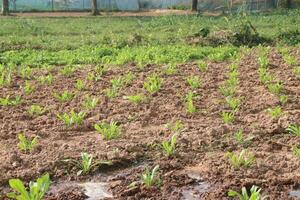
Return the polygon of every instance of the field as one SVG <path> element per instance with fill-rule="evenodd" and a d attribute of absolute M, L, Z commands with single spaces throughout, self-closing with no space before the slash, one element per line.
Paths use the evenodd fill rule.
<path fill-rule="evenodd" d="M 199 15 L 114 17 L 0 17 L 0 172 L 1 199 L 7 199 L 6 194 L 13 191 L 9 185 L 9 180 L 19 178 L 28 186 L 29 181 L 34 181 L 48 172 L 52 184 L 43 198 L 49 200 L 61 200 L 100 199 L 234 199 L 232 190 L 240 192 L 244 186 L 250 195 L 250 187 L 255 186 L 261 189 L 258 194 L 272 200 L 300 199 L 300 10 L 292 10 L 252 15 L 246 17 L 232 16 L 207 17 Z M 258 197 L 251 200 L 263 199 Z"/>

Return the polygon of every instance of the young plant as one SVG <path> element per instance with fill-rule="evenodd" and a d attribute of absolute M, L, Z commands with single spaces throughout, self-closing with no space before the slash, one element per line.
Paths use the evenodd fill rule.
<path fill-rule="evenodd" d="M 37 78 L 39 79 L 37 79 L 41 84 L 46 85 L 51 85 L 53 83 L 53 79 L 54 79 L 52 74 L 50 74 L 46 76 L 41 76 Z"/>
<path fill-rule="evenodd" d="M 300 136 L 300 125 L 289 125 L 287 129 L 286 130 L 291 134 L 298 136 Z"/>
<path fill-rule="evenodd" d="M 100 65 L 95 67 L 92 79 L 96 80 L 94 81 L 99 81 L 101 78 L 107 71 L 108 70 L 107 67 L 104 66 L 104 65 Z"/>
<path fill-rule="evenodd" d="M 20 75 L 22 78 L 23 79 L 31 79 L 32 75 L 32 69 L 29 67 L 22 67 L 20 70 Z"/>
<path fill-rule="evenodd" d="M 282 93 L 283 86 L 282 82 L 278 81 L 275 83 L 271 83 L 267 85 L 268 89 L 270 92 L 271 93 L 275 95 L 280 95 L 281 91 Z"/>
<path fill-rule="evenodd" d="M 295 67 L 293 70 L 293 72 L 298 79 L 300 79 L 300 67 Z"/>
<path fill-rule="evenodd" d="M 228 157 L 230 162 L 235 168 L 244 167 L 249 167 L 254 163 L 255 159 L 254 155 L 250 152 L 245 151 L 247 150 L 242 150 L 239 154 L 235 154 L 231 152 L 227 152 L 226 157 Z"/>
<path fill-rule="evenodd" d="M 236 141 L 241 144 L 245 143 L 244 142 L 244 138 L 243 131 L 241 128 L 240 130 L 236 132 L 234 138 L 235 136 Z"/>
<path fill-rule="evenodd" d="M 267 198 L 268 197 L 262 197 L 260 193 L 261 191 L 262 190 L 257 187 L 258 186 L 253 185 L 250 190 L 250 196 L 249 196 L 246 188 L 244 187 L 242 188 L 242 192 L 240 193 L 233 190 L 229 190 L 228 195 L 230 197 L 238 197 L 239 199 L 240 200 L 263 200 Z"/>
<path fill-rule="evenodd" d="M 92 167 L 92 162 L 93 158 L 91 154 L 86 153 L 82 153 L 81 156 L 81 170 L 77 172 L 77 174 L 78 176 L 82 174 L 87 174 L 91 171 Z"/>
<path fill-rule="evenodd" d="M 116 97 L 118 94 L 118 89 L 113 87 L 112 88 L 108 88 L 104 90 L 106 96 L 111 99 Z"/>
<path fill-rule="evenodd" d="M 202 83 L 200 77 L 198 76 L 192 76 L 188 78 L 187 77 L 187 82 L 191 87 L 192 89 L 196 89 L 200 87 Z"/>
<path fill-rule="evenodd" d="M 142 94 L 136 94 L 138 95 L 134 95 L 125 97 L 127 99 L 131 102 L 135 104 L 139 104 L 143 102 L 145 100 L 145 96 Z"/>
<path fill-rule="evenodd" d="M 288 96 L 286 95 L 280 95 L 279 98 L 280 103 L 283 105 L 287 103 L 288 101 Z"/>
<path fill-rule="evenodd" d="M 226 98 L 226 102 L 229 108 L 234 112 L 236 112 L 238 109 L 240 105 L 241 101 L 239 98 L 234 98 L 229 96 L 229 97 Z"/>
<path fill-rule="evenodd" d="M 20 104 L 21 104 L 22 100 L 21 101 L 21 96 L 17 96 L 13 99 L 11 99 L 9 95 L 5 98 L 0 98 L 0 106 L 16 106 Z"/>
<path fill-rule="evenodd" d="M 274 79 L 274 77 L 269 73 L 267 68 L 260 68 L 258 69 L 259 73 L 259 77 L 260 81 L 264 84 L 267 84 L 273 81 Z"/>
<path fill-rule="evenodd" d="M 169 157 L 173 156 L 175 154 L 175 150 L 177 141 L 177 136 L 175 133 L 171 138 L 170 140 L 164 141 L 162 143 L 162 147 L 166 155 Z"/>
<path fill-rule="evenodd" d="M 236 88 L 231 86 L 223 85 L 224 86 L 220 86 L 219 89 L 220 93 L 224 96 L 226 97 L 233 96 L 235 94 L 236 90 Z"/>
<path fill-rule="evenodd" d="M 166 75 L 171 75 L 175 74 L 178 70 L 176 65 L 174 64 L 170 64 L 172 65 L 168 65 L 165 69 L 164 71 Z"/>
<path fill-rule="evenodd" d="M 85 90 L 86 86 L 86 84 L 84 83 L 85 82 L 80 79 L 79 78 L 76 82 L 75 87 L 77 90 L 81 91 Z"/>
<path fill-rule="evenodd" d="M 268 60 L 267 56 L 262 56 L 258 58 L 260 68 L 267 68 L 269 64 L 269 60 Z"/>
<path fill-rule="evenodd" d="M 293 146 L 292 149 L 293 153 L 298 157 L 300 157 L 300 148 L 299 148 L 295 146 Z"/>
<path fill-rule="evenodd" d="M 11 85 L 12 79 L 12 72 L 9 70 L 5 70 L 5 69 L 1 67 L 1 64 L 0 67 L 0 87 L 7 86 Z"/>
<path fill-rule="evenodd" d="M 28 95 L 31 94 L 34 90 L 35 88 L 29 83 L 31 82 L 25 81 L 24 92 L 27 96 Z"/>
<path fill-rule="evenodd" d="M 53 95 L 56 99 L 57 101 L 62 102 L 68 102 L 72 100 L 74 96 L 73 94 L 68 91 L 64 91 L 61 93 L 54 93 Z"/>
<path fill-rule="evenodd" d="M 222 118 L 224 123 L 228 124 L 233 122 L 235 118 L 234 113 L 232 112 L 228 112 L 222 111 L 220 114 L 220 115 Z"/>
<path fill-rule="evenodd" d="M 149 169 L 145 169 L 147 170 L 142 174 L 141 178 L 142 182 L 147 186 L 145 187 L 151 187 L 155 185 L 159 185 L 161 181 L 160 177 L 159 176 L 159 165 L 156 165 L 152 170 L 151 172 Z"/>
<path fill-rule="evenodd" d="M 64 122 L 64 124 L 68 127 L 72 127 L 70 126 L 75 125 L 80 126 L 83 122 L 84 119 L 86 115 L 86 113 L 82 112 L 77 113 L 72 110 L 68 115 L 68 113 L 60 114 L 62 115 L 58 114 L 57 115 L 58 119 L 59 119 Z"/>
<path fill-rule="evenodd" d="M 31 140 L 26 138 L 25 134 L 24 133 L 20 133 L 19 135 L 18 133 L 18 139 L 19 141 L 18 146 L 20 149 L 21 150 L 26 152 L 28 151 L 32 151 L 34 148 L 38 143 L 38 138 L 37 136 Z"/>
<path fill-rule="evenodd" d="M 176 133 L 182 130 L 184 127 L 183 123 L 179 120 L 178 119 L 175 123 L 171 123 L 167 124 L 167 128 L 172 132 Z"/>
<path fill-rule="evenodd" d="M 35 116 L 39 116 L 43 114 L 48 110 L 38 105 L 31 105 L 28 109 L 27 111 L 28 113 L 31 117 Z"/>
<path fill-rule="evenodd" d="M 89 109 L 94 109 L 97 105 L 99 101 L 99 99 L 95 97 L 93 98 L 89 96 L 86 96 L 84 102 L 82 104 L 84 108 Z"/>
<path fill-rule="evenodd" d="M 71 77 L 72 75 L 76 70 L 77 69 L 73 66 L 67 65 L 68 66 L 64 66 L 60 71 L 60 74 L 67 77 Z"/>
<path fill-rule="evenodd" d="M 105 140 L 110 140 L 118 138 L 120 135 L 120 129 L 116 122 L 112 122 L 109 124 L 105 122 L 103 122 L 99 124 L 95 124 L 94 127 L 98 133 L 99 133 L 103 136 Z"/>
<path fill-rule="evenodd" d="M 144 88 L 150 93 L 155 93 L 159 91 L 161 87 L 162 83 L 162 79 L 156 74 L 153 74 L 149 76 L 144 83 Z"/>
<path fill-rule="evenodd" d="M 203 72 L 206 72 L 208 69 L 208 64 L 207 66 L 206 62 L 202 61 L 199 61 L 197 67 L 198 65 L 198 69 Z"/>
<path fill-rule="evenodd" d="M 22 181 L 18 179 L 10 179 L 9 182 L 10 187 L 16 192 L 7 193 L 7 197 L 18 200 L 41 200 L 43 199 L 45 194 L 48 190 L 50 185 L 50 179 L 49 174 L 45 174 L 40 178 L 38 178 L 36 182 L 30 182 L 29 185 L 29 191 L 27 191 Z"/>
<path fill-rule="evenodd" d="M 186 109 L 188 114 L 192 114 L 196 112 L 197 111 L 196 107 L 195 107 L 193 102 L 194 94 L 190 91 L 189 91 L 185 98 L 186 102 Z"/>
<path fill-rule="evenodd" d="M 267 109 L 267 111 L 271 116 L 272 118 L 277 119 L 278 118 L 283 114 L 282 111 L 281 107 L 277 106 L 277 107 Z"/>

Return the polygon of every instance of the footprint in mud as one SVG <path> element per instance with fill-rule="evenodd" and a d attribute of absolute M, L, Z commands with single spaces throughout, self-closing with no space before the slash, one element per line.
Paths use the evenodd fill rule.
<path fill-rule="evenodd" d="M 300 190 L 293 190 L 289 192 L 289 195 L 291 198 L 300 199 Z"/>
<path fill-rule="evenodd" d="M 84 189 L 84 194 L 88 196 L 87 200 L 98 200 L 106 198 L 110 198 L 113 197 L 112 194 L 109 193 L 107 189 L 108 188 L 107 183 L 103 182 L 85 182 L 87 183 L 77 184 L 80 186 Z"/>

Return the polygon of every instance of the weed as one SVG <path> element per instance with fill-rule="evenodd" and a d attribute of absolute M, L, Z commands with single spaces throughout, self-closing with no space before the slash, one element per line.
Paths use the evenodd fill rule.
<path fill-rule="evenodd" d="M 20 104 L 21 104 L 22 100 L 21 101 L 21 96 L 17 96 L 13 99 L 11 99 L 9 95 L 5 98 L 0 98 L 0 106 L 16 106 Z"/>
<path fill-rule="evenodd" d="M 190 91 L 189 91 L 185 98 L 186 102 L 186 109 L 188 114 L 192 114 L 196 112 L 197 111 L 196 107 L 195 107 L 193 102 L 194 94 Z"/>
<path fill-rule="evenodd" d="M 143 102 L 145 100 L 145 96 L 142 94 L 135 94 L 137 95 L 128 96 L 124 97 L 127 99 L 131 102 L 135 104 L 139 104 Z"/>
<path fill-rule="evenodd" d="M 226 102 L 229 108 L 234 112 L 236 112 L 238 109 L 241 103 L 241 100 L 238 98 L 234 98 L 229 96 L 229 97 L 226 98 Z"/>
<path fill-rule="evenodd" d="M 95 97 L 93 98 L 89 96 L 86 96 L 85 99 L 82 104 L 84 108 L 89 109 L 94 109 L 98 103 L 99 101 L 99 99 Z"/>
<path fill-rule="evenodd" d="M 222 111 L 220 114 L 220 115 L 222 118 L 223 122 L 227 124 L 232 123 L 233 123 L 233 122 L 235 119 L 234 113 L 232 112 L 228 112 Z"/>
<path fill-rule="evenodd" d="M 31 85 L 29 81 L 25 81 L 25 85 L 23 89 L 24 89 L 24 93 L 27 95 L 31 94 L 34 90 L 35 88 Z"/>
<path fill-rule="evenodd" d="M 202 83 L 200 77 L 198 76 L 192 76 L 188 78 L 187 77 L 187 82 L 191 87 L 192 89 L 196 89 L 200 87 Z"/>
<path fill-rule="evenodd" d="M 159 165 L 156 165 L 152 170 L 151 172 L 148 168 L 147 170 L 143 173 L 141 177 L 142 181 L 146 186 L 146 187 L 150 187 L 155 185 L 159 185 L 161 181 L 161 180 L 158 173 L 159 173 Z"/>
<path fill-rule="evenodd" d="M 37 78 L 39 79 L 37 79 L 41 84 L 46 85 L 51 85 L 53 83 L 53 79 L 54 79 L 52 74 L 50 74 L 46 76 L 41 76 Z"/>
<path fill-rule="evenodd" d="M 291 134 L 295 135 L 300 136 L 300 125 L 289 125 L 287 129 L 286 130 Z"/>
<path fill-rule="evenodd" d="M 208 66 L 206 62 L 204 61 L 199 61 L 197 67 L 198 65 L 198 69 L 203 72 L 206 72 L 208 70 Z"/>
<path fill-rule="evenodd" d="M 229 190 L 228 195 L 230 197 L 238 197 L 239 199 L 240 200 L 263 200 L 267 198 L 268 197 L 262 197 L 260 193 L 261 191 L 262 190 L 257 187 L 258 186 L 253 185 L 250 190 L 250 196 L 249 196 L 246 188 L 244 186 L 242 189 L 242 193 L 237 192 L 232 190 Z"/>
<path fill-rule="evenodd" d="M 12 192 L 7 194 L 7 197 L 18 200 L 42 200 L 45 194 L 48 190 L 50 185 L 50 179 L 49 174 L 45 174 L 40 178 L 38 178 L 36 182 L 30 182 L 29 185 L 29 191 L 27 191 L 22 181 L 18 179 L 11 179 L 9 180 L 9 184 L 12 189 L 16 191 L 17 192 Z"/>
<path fill-rule="evenodd" d="M 29 115 L 33 117 L 34 116 L 39 116 L 43 114 L 48 110 L 38 105 L 31 105 L 28 109 L 27 111 Z"/>
<path fill-rule="evenodd" d="M 248 167 L 252 165 L 254 163 L 255 159 L 254 155 L 250 152 L 245 151 L 247 150 L 242 150 L 239 154 L 235 154 L 231 152 L 227 152 L 225 156 L 229 158 L 231 164 L 236 168 L 243 167 Z"/>
<path fill-rule="evenodd" d="M 150 93 L 155 93 L 159 91 L 161 87 L 162 83 L 162 79 L 156 74 L 152 74 L 148 77 L 147 77 L 146 81 L 144 83 L 144 88 Z"/>
<path fill-rule="evenodd" d="M 59 119 L 64 122 L 64 124 L 68 127 L 72 127 L 70 126 L 75 125 L 80 126 L 83 122 L 84 118 L 86 115 L 86 113 L 82 112 L 76 113 L 76 112 L 72 110 L 68 115 L 68 113 L 60 114 L 62 115 L 58 114 L 57 115 L 58 119 Z"/>
<path fill-rule="evenodd" d="M 60 93 L 54 93 L 53 95 L 56 99 L 57 101 L 62 102 L 68 102 L 72 100 L 74 96 L 73 94 L 68 91 L 63 91 L 63 92 L 59 94 Z"/>
<path fill-rule="evenodd" d="M 118 138 L 120 135 L 120 129 L 116 122 L 112 122 L 109 124 L 105 122 L 103 122 L 99 124 L 95 124 L 94 127 L 96 130 L 98 132 L 103 136 L 105 140 L 109 140 Z"/>
<path fill-rule="evenodd" d="M 272 83 L 267 85 L 268 89 L 272 94 L 276 95 L 280 95 L 280 94 L 282 91 L 283 87 L 283 83 L 279 81 L 275 82 L 277 83 Z"/>
<path fill-rule="evenodd" d="M 20 133 L 19 135 L 18 133 L 18 141 L 19 139 L 18 147 L 22 150 L 26 152 L 27 151 L 32 151 L 34 148 L 38 143 L 38 138 L 37 136 L 31 140 L 27 139 L 24 133 Z"/>
<path fill-rule="evenodd" d="M 271 116 L 271 117 L 275 119 L 278 118 L 283 114 L 282 111 L 281 107 L 277 106 L 277 107 L 267 109 L 267 111 Z"/>
<path fill-rule="evenodd" d="M 76 81 L 75 88 L 80 91 L 81 91 L 85 90 L 86 86 L 86 85 L 83 80 L 79 79 Z"/>
<path fill-rule="evenodd" d="M 174 155 L 177 141 L 177 136 L 175 133 L 171 138 L 170 140 L 164 141 L 162 143 L 162 147 L 167 156 L 170 157 Z"/>
<path fill-rule="evenodd" d="M 90 172 L 92 168 L 92 162 L 93 158 L 91 154 L 86 153 L 82 153 L 81 156 L 81 170 L 77 172 L 77 174 L 78 176 L 82 174 L 86 174 Z"/>

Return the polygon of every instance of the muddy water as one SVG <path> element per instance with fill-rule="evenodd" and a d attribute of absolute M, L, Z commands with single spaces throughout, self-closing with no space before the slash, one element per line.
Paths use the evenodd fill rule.
<path fill-rule="evenodd" d="M 88 196 L 87 200 L 97 200 L 109 197 L 113 197 L 111 193 L 108 190 L 108 184 L 104 182 L 88 182 L 79 184 L 77 185 L 81 186 L 84 190 L 84 194 Z"/>
<path fill-rule="evenodd" d="M 293 190 L 289 192 L 289 196 L 296 199 L 300 199 L 300 189 L 298 190 Z"/>
<path fill-rule="evenodd" d="M 210 185 L 204 182 L 202 182 L 195 185 L 183 190 L 182 193 L 182 200 L 197 200 L 201 199 L 201 195 L 209 190 Z"/>

